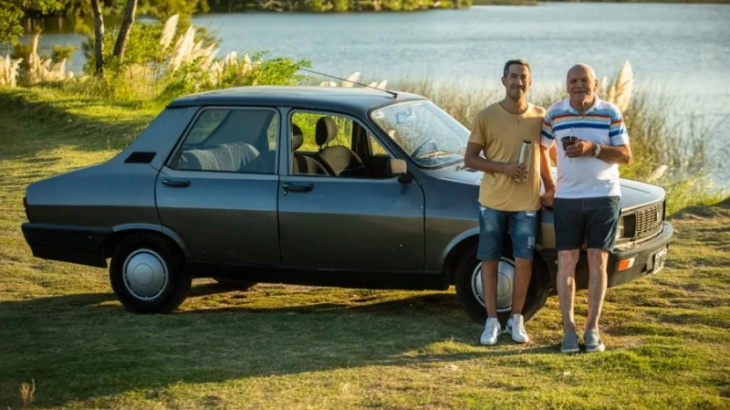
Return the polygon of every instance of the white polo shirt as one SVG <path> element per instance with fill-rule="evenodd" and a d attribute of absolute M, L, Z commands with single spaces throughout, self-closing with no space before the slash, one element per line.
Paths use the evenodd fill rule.
<path fill-rule="evenodd" d="M 549 107 L 542 126 L 542 145 L 549 148 L 553 143 L 557 143 L 557 163 L 558 177 L 555 197 L 572 199 L 579 198 L 591 198 L 621 195 L 619 177 L 618 165 L 590 156 L 571 158 L 566 157 L 560 138 L 571 135 L 602 145 L 614 146 L 629 145 L 629 137 L 620 111 L 614 104 L 601 100 L 596 95 L 594 104 L 582 115 L 570 105 L 569 98 L 556 103 Z"/>

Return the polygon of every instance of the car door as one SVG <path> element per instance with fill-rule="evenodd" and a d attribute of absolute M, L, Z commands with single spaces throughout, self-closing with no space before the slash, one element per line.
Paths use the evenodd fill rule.
<path fill-rule="evenodd" d="M 304 142 L 294 151 L 288 149 L 288 174 L 280 177 L 279 202 L 279 217 L 283 266 L 289 268 L 331 270 L 397 272 L 422 272 L 424 260 L 424 198 L 422 189 L 416 182 L 402 183 L 395 177 L 383 177 L 381 172 L 372 172 L 370 177 L 357 177 L 299 173 L 292 172 L 292 164 L 297 156 L 307 156 L 321 162 L 317 157 L 321 147 L 316 144 L 319 118 L 329 117 L 337 127 L 337 138 L 325 145 L 352 148 L 353 128 L 366 129 L 348 116 L 326 112 L 293 111 L 289 118 L 292 122 L 288 129 L 302 130 Z"/>
<path fill-rule="evenodd" d="M 280 262 L 277 210 L 278 177 L 276 173 L 276 155 L 280 126 L 280 115 L 276 109 L 260 108 L 207 107 L 201 110 L 187 133 L 160 173 L 156 187 L 157 204 L 162 224 L 180 234 L 191 250 L 196 261 L 207 262 L 278 266 Z"/>

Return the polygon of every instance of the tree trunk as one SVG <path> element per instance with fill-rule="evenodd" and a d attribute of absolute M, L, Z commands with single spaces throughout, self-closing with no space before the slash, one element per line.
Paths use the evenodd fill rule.
<path fill-rule="evenodd" d="M 128 40 L 130 31 L 135 19 L 137 0 L 127 0 L 123 18 L 115 45 L 113 55 L 118 58 L 119 62 L 123 63 L 124 55 Z"/>
<path fill-rule="evenodd" d="M 96 71 L 97 75 L 103 75 L 104 57 L 103 58 L 104 46 L 104 25 L 100 2 L 99 0 L 91 0 L 94 17 L 95 27 L 95 42 L 94 47 L 96 67 Z"/>

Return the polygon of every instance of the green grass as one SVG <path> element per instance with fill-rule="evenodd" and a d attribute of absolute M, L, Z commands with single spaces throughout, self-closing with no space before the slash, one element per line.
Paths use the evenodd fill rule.
<path fill-rule="evenodd" d="M 145 105 L 116 105 L 42 89 L 0 90 L 0 332 L 0 408 L 22 408 L 20 386 L 35 379 L 36 389 L 31 408 L 333 408 L 439 409 L 444 408 L 730 408 L 730 206 L 730 202 L 685 209 L 671 217 L 677 231 L 664 272 L 609 291 L 602 320 L 603 336 L 609 348 L 604 354 L 564 356 L 557 352 L 561 336 L 557 301 L 555 297 L 527 327 L 534 341 L 519 346 L 503 336 L 499 345 L 489 349 L 476 344 L 482 328 L 458 308 L 452 290 L 445 292 L 377 291 L 259 284 L 247 292 L 229 291 L 209 280 L 195 281 L 191 295 L 178 311 L 170 315 L 136 316 L 124 312 L 112 293 L 105 270 L 33 258 L 20 230 L 24 187 L 35 180 L 110 158 L 136 136 L 162 107 Z M 581 324 L 586 313 L 585 292 L 580 292 L 576 312 Z"/>

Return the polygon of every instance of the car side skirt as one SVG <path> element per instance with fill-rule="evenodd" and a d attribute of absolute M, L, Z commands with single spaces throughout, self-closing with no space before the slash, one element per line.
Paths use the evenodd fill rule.
<path fill-rule="evenodd" d="M 81 228 L 69 226 L 28 223 L 21 224 L 23 233 L 35 257 L 98 267 L 106 268 L 107 264 L 103 252 L 103 248 L 106 238 L 114 232 L 110 229 L 104 228 Z"/>
<path fill-rule="evenodd" d="M 327 270 L 288 269 L 272 267 L 211 263 L 207 262 L 188 262 L 188 272 L 194 277 L 211 277 L 253 282 L 274 283 L 355 288 L 425 290 L 448 290 L 448 284 L 443 272 L 370 272 Z"/>

